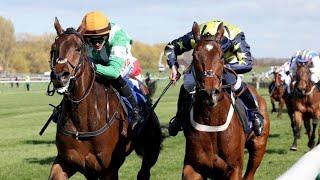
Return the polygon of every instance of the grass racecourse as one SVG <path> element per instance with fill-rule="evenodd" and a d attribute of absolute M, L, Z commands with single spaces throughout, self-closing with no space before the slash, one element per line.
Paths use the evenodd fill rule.
<path fill-rule="evenodd" d="M 55 139 L 56 126 L 53 122 L 42 137 L 37 134 L 50 114 L 52 109 L 48 104 L 51 103 L 56 105 L 60 100 L 61 96 L 48 97 L 45 93 L 47 84 L 36 83 L 31 85 L 31 91 L 27 92 L 23 83 L 19 88 L 11 88 L 9 84 L 0 84 L 0 180 L 41 179 L 47 179 L 51 165 L 56 154 Z M 299 142 L 299 149 L 296 153 L 289 150 L 293 139 L 288 115 L 284 113 L 282 119 L 278 119 L 275 114 L 271 114 L 271 131 L 267 147 L 267 151 L 261 165 L 256 174 L 255 179 L 262 180 L 268 180 L 275 179 L 289 168 L 301 156 L 308 151 L 307 144 L 307 136 L 302 133 L 303 136 Z M 181 132 L 177 137 L 166 139 L 163 144 L 163 149 L 155 166 L 152 170 L 151 179 L 171 180 L 180 179 L 181 175 L 184 153 L 184 137 Z M 156 111 L 162 123 L 167 123 L 174 114 L 176 110 L 176 105 L 178 94 L 179 84 L 174 87 L 170 88 L 157 107 Z M 141 161 L 133 152 L 126 160 L 120 171 L 120 179 L 135 179 Z M 159 96 L 168 81 L 159 81 L 155 98 Z M 268 110 L 270 113 L 270 101 L 266 89 L 262 89 L 258 91 L 265 98 L 268 103 Z M 70 179 L 85 179 L 82 175 L 77 174 Z"/>

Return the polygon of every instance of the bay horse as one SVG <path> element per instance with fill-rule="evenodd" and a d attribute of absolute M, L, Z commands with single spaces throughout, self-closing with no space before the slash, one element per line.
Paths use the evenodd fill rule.
<path fill-rule="evenodd" d="M 303 122 L 304 124 L 309 141 L 308 142 L 308 147 L 311 148 L 315 147 L 316 130 L 320 116 L 320 105 L 319 107 L 320 99 L 320 93 L 316 86 L 312 83 L 311 78 L 311 73 L 310 68 L 313 67 L 312 61 L 305 63 L 301 63 L 297 62 L 297 67 L 296 74 L 295 78 L 296 82 L 294 86 L 293 110 L 294 118 L 294 140 L 292 145 L 290 149 L 293 150 L 297 150 L 297 140 L 301 137 L 300 133 Z M 318 145 L 320 140 L 319 138 L 317 143 Z M 312 127 L 310 126 L 312 122 Z"/>
<path fill-rule="evenodd" d="M 133 137 L 132 133 L 124 107 L 121 104 L 118 94 L 110 85 L 105 85 L 107 80 L 102 80 L 96 77 L 94 65 L 89 60 L 86 53 L 83 37 L 84 27 L 82 23 L 78 29 L 68 28 L 64 31 L 56 17 L 54 25 L 57 35 L 55 41 L 52 45 L 51 56 L 51 81 L 55 89 L 58 93 L 63 94 L 62 113 L 57 123 L 56 142 L 58 153 L 51 168 L 49 179 L 66 179 L 78 172 L 82 173 L 87 179 L 118 179 L 118 172 L 126 157 L 134 150 L 142 157 L 142 164 L 136 179 L 150 179 L 150 170 L 157 161 L 161 146 L 162 138 L 159 122 L 155 112 L 149 112 L 148 118 L 144 122 L 141 134 Z"/>
<path fill-rule="evenodd" d="M 284 105 L 285 105 L 285 101 L 284 96 L 286 91 L 285 86 L 284 80 L 283 82 L 281 79 L 281 74 L 277 72 L 275 72 L 274 75 L 274 84 L 272 89 L 271 90 L 270 94 L 270 98 L 272 106 L 272 108 L 271 113 L 276 112 L 275 103 L 276 102 L 278 102 L 278 112 L 277 117 L 280 118 L 282 114 Z"/>
<path fill-rule="evenodd" d="M 269 119 L 266 107 L 266 102 L 251 86 L 250 89 L 256 97 L 261 112 L 264 117 L 264 133 L 260 136 L 255 136 L 253 132 L 246 134 L 239 117 L 233 110 L 234 96 L 229 94 L 222 84 L 222 78 L 224 67 L 223 53 L 220 44 L 222 38 L 224 33 L 224 27 L 222 23 L 219 25 L 218 30 L 215 36 L 200 36 L 200 27 L 195 21 L 192 28 L 193 35 L 196 43 L 193 53 L 193 59 L 194 73 L 197 84 L 196 88 L 194 104 L 190 114 L 190 121 L 187 121 L 184 128 L 184 133 L 186 140 L 186 145 L 183 171 L 182 175 L 183 179 L 195 179 L 197 180 L 210 178 L 215 179 L 242 179 L 242 173 L 244 157 L 244 149 L 247 148 L 249 153 L 249 158 L 243 179 L 254 179 L 254 175 L 262 160 L 265 153 L 267 141 L 269 134 Z"/>

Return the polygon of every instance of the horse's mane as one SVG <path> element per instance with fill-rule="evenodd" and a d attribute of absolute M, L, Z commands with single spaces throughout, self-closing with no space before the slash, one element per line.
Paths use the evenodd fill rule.
<path fill-rule="evenodd" d="M 64 34 L 78 34 L 77 30 L 76 30 L 72 27 L 68 27 L 64 32 Z"/>

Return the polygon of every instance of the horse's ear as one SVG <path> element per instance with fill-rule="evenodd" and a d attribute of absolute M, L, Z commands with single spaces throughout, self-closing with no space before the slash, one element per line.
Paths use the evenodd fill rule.
<path fill-rule="evenodd" d="M 61 26 L 59 21 L 57 17 L 55 17 L 54 27 L 55 27 L 57 34 L 58 35 L 62 34 L 64 30 L 63 29 Z"/>
<path fill-rule="evenodd" d="M 223 37 L 224 33 L 224 27 L 223 22 L 221 22 L 218 27 L 217 31 L 215 35 L 215 40 L 219 42 L 220 42 Z"/>
<path fill-rule="evenodd" d="M 192 30 L 193 36 L 196 42 L 200 40 L 200 28 L 197 22 L 194 22 L 193 25 Z"/>
<path fill-rule="evenodd" d="M 83 35 L 85 31 L 85 26 L 84 19 L 79 26 L 77 30 L 77 32 L 78 32 Z"/>

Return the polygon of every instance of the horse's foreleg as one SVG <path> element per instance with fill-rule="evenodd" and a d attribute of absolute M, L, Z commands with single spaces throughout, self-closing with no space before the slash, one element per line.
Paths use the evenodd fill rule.
<path fill-rule="evenodd" d="M 308 137 L 308 139 L 310 139 L 312 134 L 311 130 L 310 119 L 309 118 L 305 118 L 303 121 L 306 131 L 306 133 Z"/>
<path fill-rule="evenodd" d="M 313 148 L 315 145 L 315 139 L 316 135 L 315 135 L 318 123 L 318 120 L 317 119 L 313 119 L 312 122 L 312 129 L 311 131 L 309 140 L 308 145 L 309 148 Z"/>
<path fill-rule="evenodd" d="M 276 112 L 275 103 L 275 101 L 273 97 L 270 97 L 271 102 L 272 106 L 272 108 L 271 113 Z"/>
<path fill-rule="evenodd" d="M 281 118 L 282 113 L 283 109 L 285 103 L 283 98 L 280 98 L 279 104 L 279 108 L 277 117 L 280 118 Z"/>
<path fill-rule="evenodd" d="M 75 174 L 76 170 L 71 167 L 73 166 L 69 166 L 65 163 L 61 162 L 57 156 L 51 168 L 50 175 L 48 179 L 51 180 L 62 180 L 67 179 L 73 175 Z"/>
<path fill-rule="evenodd" d="M 303 120 L 302 113 L 298 111 L 295 111 L 294 114 L 294 116 L 293 120 L 295 129 L 293 130 L 295 130 L 294 135 L 294 140 L 292 145 L 290 149 L 290 150 L 294 150 L 295 152 L 297 149 L 297 140 L 301 137 L 300 134 L 302 123 Z"/>
<path fill-rule="evenodd" d="M 185 165 L 183 169 L 182 179 L 185 180 L 203 180 L 203 179 L 202 175 L 195 171 L 195 169 L 190 165 Z"/>
<path fill-rule="evenodd" d="M 263 134 L 265 135 L 258 137 L 253 138 L 255 139 L 251 139 L 247 142 L 246 147 L 248 149 L 249 157 L 245 174 L 243 178 L 243 179 L 248 180 L 253 180 L 254 178 L 255 173 L 258 167 L 259 167 L 265 153 L 267 143 L 268 135 Z"/>
<path fill-rule="evenodd" d="M 160 126 L 157 116 L 153 113 L 149 118 L 145 130 L 144 128 L 143 136 L 139 143 L 137 144 L 142 147 L 135 147 L 138 148 L 142 148 L 143 150 L 143 156 L 142 163 L 139 173 L 138 171 L 137 179 L 139 180 L 143 180 L 150 179 L 150 171 L 151 169 L 155 164 L 158 159 L 160 152 L 161 147 L 162 137 Z"/>

